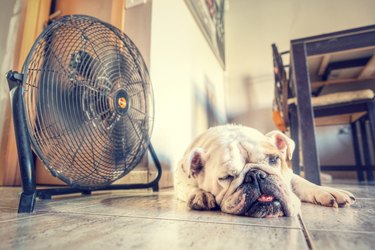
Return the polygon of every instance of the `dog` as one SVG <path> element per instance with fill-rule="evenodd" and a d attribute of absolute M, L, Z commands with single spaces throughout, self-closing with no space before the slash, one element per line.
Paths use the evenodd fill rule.
<path fill-rule="evenodd" d="M 253 128 L 237 125 L 221 125 L 223 126 L 212 127 L 198 137 L 188 148 L 179 163 L 175 172 L 175 191 L 178 199 L 186 202 L 191 209 L 198 210 L 208 210 L 217 209 L 230 214 L 254 217 L 267 217 L 296 216 L 300 211 L 302 201 L 330 207 L 343 207 L 355 203 L 355 196 L 349 192 L 334 188 L 316 185 L 293 173 L 288 164 L 292 157 L 295 146 L 294 142 L 280 131 L 272 131 L 265 135 Z"/>

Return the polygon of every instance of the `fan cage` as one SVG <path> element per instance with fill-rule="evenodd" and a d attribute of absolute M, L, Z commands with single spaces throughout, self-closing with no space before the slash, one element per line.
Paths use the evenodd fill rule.
<path fill-rule="evenodd" d="M 93 17 L 78 15 L 61 17 L 48 26 L 35 42 L 23 66 L 23 100 L 27 125 L 33 150 L 52 174 L 73 187 L 95 189 L 111 184 L 131 171 L 139 163 L 148 147 L 153 126 L 154 114 L 153 92 L 147 68 L 139 51 L 129 37 L 116 28 Z M 121 102 L 116 99 L 122 92 L 126 92 L 126 112 L 117 105 Z"/>

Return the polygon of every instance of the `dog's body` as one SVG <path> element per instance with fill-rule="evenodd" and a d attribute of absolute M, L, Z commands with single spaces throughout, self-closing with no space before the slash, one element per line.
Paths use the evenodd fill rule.
<path fill-rule="evenodd" d="M 186 151 L 175 172 L 175 187 L 177 198 L 187 202 L 190 208 L 200 210 L 208 210 L 220 207 L 223 212 L 232 214 L 259 217 L 293 216 L 299 213 L 301 201 L 335 207 L 349 205 L 353 203 L 355 199 L 351 193 L 342 190 L 326 187 L 318 186 L 294 174 L 286 162 L 291 159 L 294 148 L 294 142 L 279 131 L 273 131 L 265 135 L 252 128 L 234 125 L 225 125 L 211 128 L 196 139 Z"/>

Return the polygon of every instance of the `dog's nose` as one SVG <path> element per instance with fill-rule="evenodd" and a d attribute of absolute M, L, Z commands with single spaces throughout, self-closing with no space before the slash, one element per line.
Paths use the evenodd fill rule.
<path fill-rule="evenodd" d="M 258 183 L 266 178 L 267 178 L 268 174 L 265 172 L 261 170 L 257 169 L 253 169 L 249 171 L 248 171 L 245 177 L 245 183 L 252 184 Z"/>

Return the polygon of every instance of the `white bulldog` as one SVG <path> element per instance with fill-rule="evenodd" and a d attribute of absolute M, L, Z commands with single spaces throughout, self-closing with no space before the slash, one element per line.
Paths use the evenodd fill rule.
<path fill-rule="evenodd" d="M 177 198 L 186 202 L 190 208 L 198 210 L 207 210 L 220 208 L 225 213 L 255 217 L 265 217 L 296 216 L 300 211 L 301 201 L 332 207 L 340 207 L 353 204 L 355 200 L 353 194 L 343 190 L 316 185 L 294 174 L 286 162 L 291 159 L 295 146 L 292 140 L 279 131 L 273 131 L 265 135 L 254 129 L 247 127 L 235 125 L 225 125 L 211 128 L 196 139 L 187 150 L 180 162 L 175 173 L 175 187 Z"/>

